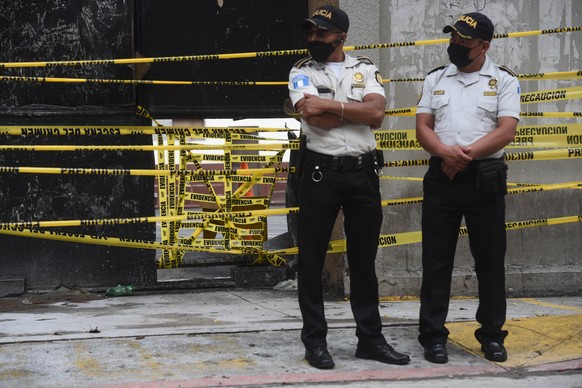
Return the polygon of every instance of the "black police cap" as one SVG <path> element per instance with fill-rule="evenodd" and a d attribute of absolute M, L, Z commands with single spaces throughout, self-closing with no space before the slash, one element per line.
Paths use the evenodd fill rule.
<path fill-rule="evenodd" d="M 330 30 L 336 28 L 344 32 L 347 32 L 349 28 L 349 19 L 347 13 L 336 7 L 330 5 L 326 5 L 317 9 L 310 18 L 304 20 L 301 24 L 301 29 L 307 29 L 312 26 L 325 30 Z"/>
<path fill-rule="evenodd" d="M 443 28 L 443 33 L 447 33 L 454 31 L 460 36 L 465 39 L 472 39 L 479 38 L 488 41 L 492 40 L 494 32 L 494 26 L 490 19 L 486 16 L 480 13 L 475 12 L 473 13 L 468 13 L 460 16 L 458 20 L 452 25 L 448 25 Z"/>

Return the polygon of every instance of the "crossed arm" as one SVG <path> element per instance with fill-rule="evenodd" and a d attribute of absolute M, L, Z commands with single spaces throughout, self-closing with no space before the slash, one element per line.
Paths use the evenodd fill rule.
<path fill-rule="evenodd" d="M 310 125 L 322 128 L 329 129 L 342 125 L 348 122 L 370 125 L 372 129 L 377 129 L 381 126 L 385 113 L 385 98 L 381 94 L 375 93 L 366 94 L 362 102 L 342 102 L 328 99 L 324 99 L 317 96 L 305 93 L 303 98 L 295 104 L 295 109 L 306 122 Z"/>

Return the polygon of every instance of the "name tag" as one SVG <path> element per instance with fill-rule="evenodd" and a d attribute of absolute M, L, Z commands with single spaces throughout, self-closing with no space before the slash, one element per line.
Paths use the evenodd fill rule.
<path fill-rule="evenodd" d="M 433 95 L 444 95 L 445 93 L 445 91 L 443 90 L 435 90 L 434 92 L 433 90 Z"/>
<path fill-rule="evenodd" d="M 483 95 L 486 96 L 497 96 L 497 91 L 484 91 Z"/>
<path fill-rule="evenodd" d="M 325 86 L 317 86 L 318 93 L 323 94 L 329 94 L 333 92 L 333 90 Z"/>
<path fill-rule="evenodd" d="M 352 88 L 365 88 L 365 84 L 359 83 L 352 83 Z"/>

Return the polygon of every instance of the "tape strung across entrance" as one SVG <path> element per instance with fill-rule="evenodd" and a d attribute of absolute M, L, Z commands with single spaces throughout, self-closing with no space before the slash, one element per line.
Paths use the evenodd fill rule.
<path fill-rule="evenodd" d="M 114 79 L 96 79 L 76 78 L 42 77 L 18 76 L 0 76 L 0 82 L 47 83 L 75 83 L 108 84 L 143 85 L 149 85 L 202 86 L 285 86 L 289 83 L 286 81 L 187 81 L 165 80 L 142 80 L 128 79 L 124 80 Z M 566 72 L 558 72 L 527 74 L 521 74 L 517 76 L 523 81 L 544 80 L 561 80 L 582 79 L 582 71 L 575 70 Z M 403 78 L 399 79 L 383 79 L 382 83 L 399 82 L 422 82 L 425 78 Z"/>
<path fill-rule="evenodd" d="M 86 126 L 0 126 L 0 134 L 20 136 L 92 136 L 155 135 L 156 145 L 107 146 L 43 145 L 18 146 L 0 145 L 0 150 L 27 152 L 106 151 L 155 151 L 158 159 L 157 169 L 100 169 L 69 167 L 51 168 L 45 167 L 1 166 L 0 173 L 99 175 L 140 175 L 158 177 L 157 192 L 161 216 L 126 219 L 39 221 L 19 223 L 0 223 L 0 234 L 74 242 L 160 250 L 163 254 L 158 260 L 158 267 L 171 268 L 181 266 L 185 251 L 195 251 L 228 254 L 251 254 L 257 256 L 257 261 L 280 265 L 285 263 L 283 256 L 297 253 L 297 248 L 273 251 L 264 250 L 266 217 L 275 214 L 289 214 L 297 212 L 298 208 L 268 209 L 279 174 L 293 172 L 292 168 L 280 168 L 284 152 L 298 149 L 298 142 L 293 140 L 258 144 L 265 139 L 256 132 L 284 132 L 287 128 L 247 128 L 163 127 L 142 108 L 138 107 L 138 114 L 151 120 L 159 126 L 112 127 Z M 582 158 L 582 124 L 520 125 L 515 140 L 506 148 L 549 148 L 553 149 L 522 152 L 508 152 L 504 157 L 508 161 L 547 160 Z M 0 68 L 39 67 L 193 61 L 307 54 L 305 50 L 282 50 L 282 51 L 152 58 L 138 58 L 111 60 L 0 63 Z M 114 225 L 160 221 L 162 233 L 160 242 L 51 231 L 45 228 L 70 226 Z M 1 76 L 0 82 L 112 83 L 117 84 L 253 86 L 286 85 L 288 82 L 123 80 Z M 378 149 L 386 150 L 421 150 L 414 130 L 375 130 Z M 562 101 L 582 98 L 582 86 L 522 93 L 521 104 Z M 530 227 L 580 222 L 582 217 L 578 216 L 508 222 L 507 230 Z M 420 231 L 381 235 L 378 246 L 385 247 L 420 242 Z M 523 74 L 518 76 L 522 80 L 573 80 L 582 78 L 580 69 L 566 72 Z M 523 185 L 509 189 L 510 194 L 563 189 L 581 189 L 581 182 L 568 182 L 554 185 Z M 412 46 L 447 43 L 448 39 L 432 40 L 345 47 L 347 51 L 354 50 Z M 572 27 L 498 35 L 494 38 L 515 37 L 581 31 L 582 27 Z M 582 112 L 522 112 L 523 117 L 582 118 Z M 384 167 L 421 166 L 428 164 L 428 159 L 387 161 Z M 382 200 L 382 206 L 389 206 L 422 203 L 422 197 Z M 386 110 L 386 116 L 414 116 L 417 107 Z M 190 193 L 186 189 L 193 182 L 202 183 L 209 193 Z M 345 240 L 330 242 L 330 252 L 345 252 Z M 268 185 L 270 191 L 262 197 L 253 195 L 254 185 Z M 205 211 L 199 212 L 186 211 L 186 204 L 188 200 L 198 202 Z M 263 163 L 264 168 L 234 168 L 233 163 Z M 421 82 L 423 78 L 387 79 L 382 82 Z M 205 162 L 222 163 L 224 168 L 211 170 L 203 168 Z M 221 139 L 223 144 L 207 144 L 206 139 Z M 222 195 L 215 190 L 214 183 L 222 185 Z M 383 177 L 387 179 L 402 179 L 417 180 L 421 178 Z M 458 234 L 467 235 L 466 229 L 462 228 Z M 190 229 L 187 237 L 179 234 Z M 205 151 L 221 151 L 220 155 Z"/>
<path fill-rule="evenodd" d="M 279 256 L 298 254 L 298 247 L 282 250 L 266 251 L 261 248 L 263 242 L 255 241 L 246 241 L 242 240 L 234 242 L 231 250 L 227 251 L 211 247 L 223 240 L 208 240 L 208 247 L 204 241 L 192 245 L 188 244 L 177 244 L 169 245 L 151 241 L 87 235 L 80 233 L 70 233 L 44 230 L 35 228 L 14 227 L 12 228 L 4 226 L 0 228 L 0 234 L 33 238 L 39 238 L 77 243 L 104 245 L 129 248 L 154 249 L 184 251 L 199 251 L 212 253 L 233 254 L 261 254 L 277 261 L 280 265 L 286 261 Z M 506 222 L 506 229 L 511 230 L 542 226 L 557 225 L 578 222 L 582 222 L 582 215 L 532 220 Z M 417 243 L 421 241 L 421 231 L 381 235 L 379 239 L 379 247 L 385 247 Z M 330 241 L 328 253 L 337 253 L 346 252 L 345 240 Z M 467 228 L 459 228 L 459 236 L 468 235 Z"/>
<path fill-rule="evenodd" d="M 257 58 L 264 57 L 299 55 L 304 55 L 308 54 L 307 49 L 293 49 L 291 50 L 282 50 L 259 52 L 252 52 L 221 54 L 178 56 L 164 57 L 149 57 L 114 59 L 81 60 L 67 61 L 48 61 L 26 62 L 8 62 L 0 63 L 0 68 L 50 67 L 63 66 L 106 65 L 120 65 L 170 62 L 201 61 L 227 59 Z M 438 44 L 445 44 L 449 42 L 449 39 L 436 39 L 432 40 L 423 40 L 408 42 L 404 42 L 377 44 L 350 46 L 345 46 L 343 50 L 348 51 L 402 47 Z M 540 35 L 575 32 L 582 31 L 582 26 L 577 26 L 573 27 L 562 27 L 544 30 L 536 30 L 503 34 L 497 34 L 492 37 L 495 39 L 521 37 L 527 37 Z"/>

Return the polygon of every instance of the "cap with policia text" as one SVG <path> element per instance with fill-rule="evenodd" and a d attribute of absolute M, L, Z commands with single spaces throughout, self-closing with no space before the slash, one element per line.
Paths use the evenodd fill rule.
<path fill-rule="evenodd" d="M 461 16 L 459 18 L 453 25 L 448 25 L 443 28 L 443 33 L 448 33 L 454 30 L 462 39 L 470 39 L 479 38 L 488 41 L 492 40 L 494 31 L 494 27 L 490 19 L 486 16 L 480 13 L 468 13 Z"/>
<path fill-rule="evenodd" d="M 325 30 L 330 30 L 336 28 L 344 32 L 347 32 L 349 28 L 349 19 L 347 14 L 342 10 L 333 6 L 326 5 L 317 9 L 310 18 L 304 20 L 301 24 L 301 28 L 305 30 L 312 26 Z"/>

